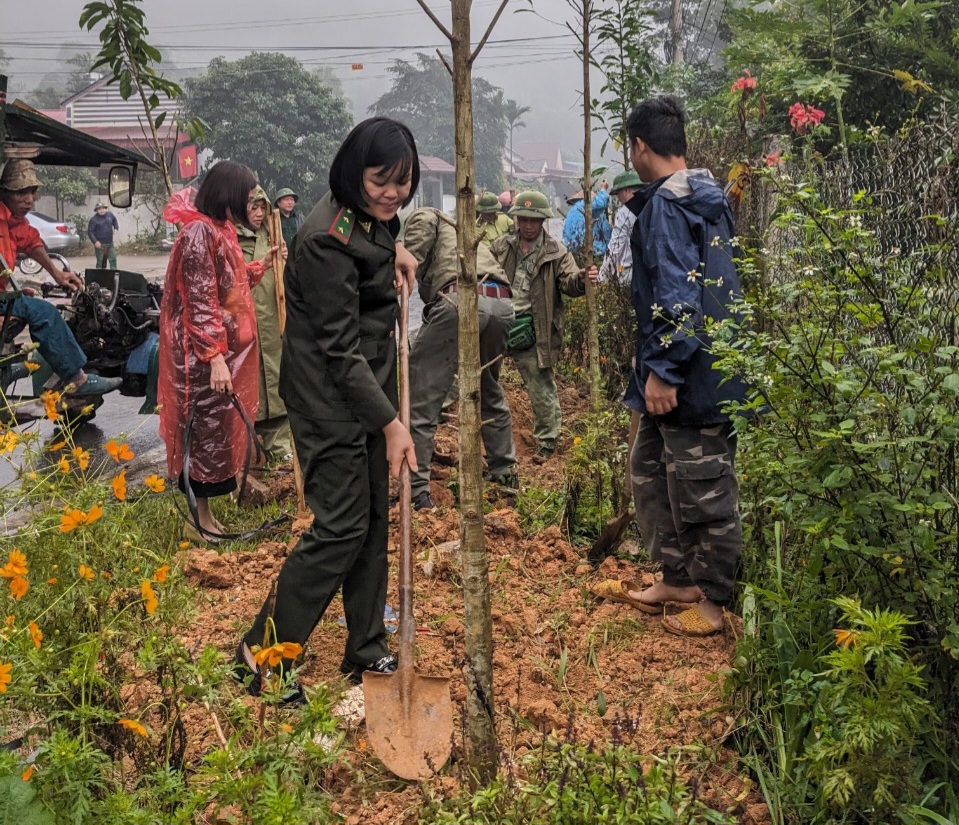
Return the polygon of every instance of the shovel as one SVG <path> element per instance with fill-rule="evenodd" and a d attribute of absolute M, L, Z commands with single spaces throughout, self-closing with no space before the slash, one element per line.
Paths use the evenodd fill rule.
<path fill-rule="evenodd" d="M 450 754 L 453 730 L 452 707 L 448 677 L 426 676 L 417 671 L 414 660 L 415 626 L 413 611 L 411 528 L 411 481 L 409 465 L 404 461 L 400 476 L 400 535 L 398 653 L 399 663 L 395 674 L 385 674 L 369 671 L 362 673 L 368 738 L 374 751 L 391 773 L 408 780 L 422 780 L 436 773 L 446 762 Z M 405 282 L 401 291 L 399 345 L 400 405 L 400 421 L 408 428 L 410 421 L 409 372 L 409 298 Z"/>

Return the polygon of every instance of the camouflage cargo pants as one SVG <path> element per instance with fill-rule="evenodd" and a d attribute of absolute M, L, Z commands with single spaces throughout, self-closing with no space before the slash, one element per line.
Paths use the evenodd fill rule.
<path fill-rule="evenodd" d="M 539 368 L 536 345 L 525 350 L 517 351 L 510 350 L 510 355 L 521 376 L 531 403 L 534 421 L 533 436 L 541 447 L 554 448 L 561 429 L 562 417 L 553 368 Z"/>
<path fill-rule="evenodd" d="M 730 423 L 700 428 L 669 426 L 643 414 L 631 455 L 631 479 L 638 527 L 653 560 L 662 563 L 665 583 L 675 586 L 697 585 L 711 601 L 723 605 L 731 602 L 742 548 L 742 532 L 738 504 L 738 484 L 735 471 L 736 436 Z"/>
<path fill-rule="evenodd" d="M 458 318 L 456 293 L 442 295 L 432 306 L 412 345 L 410 356 L 411 434 L 415 448 L 418 470 L 412 474 L 412 488 L 414 496 L 429 489 L 430 463 L 434 448 L 435 435 L 444 401 L 456 377 L 458 362 Z M 496 358 L 505 352 L 508 331 L 513 319 L 512 300 L 506 297 L 498 298 L 478 295 L 478 313 L 481 364 L 490 366 L 481 373 L 480 390 L 482 433 L 488 472 L 494 477 L 512 473 L 516 463 L 512 431 L 512 421 L 507 401 L 499 382 L 501 361 Z"/>

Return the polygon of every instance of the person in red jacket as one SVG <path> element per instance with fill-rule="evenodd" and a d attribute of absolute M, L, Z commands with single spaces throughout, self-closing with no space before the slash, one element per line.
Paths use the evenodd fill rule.
<path fill-rule="evenodd" d="M 60 378 L 60 389 L 71 387 L 74 395 L 98 395 L 118 389 L 122 382 L 120 378 L 106 378 L 85 372 L 86 357 L 55 305 L 27 294 L 9 301 L 2 298 L 9 286 L 9 273 L 16 264 L 17 254 L 25 254 L 39 262 L 62 287 L 71 292 L 83 286 L 76 273 L 58 269 L 48 255 L 38 232 L 28 223 L 26 216 L 33 208 L 40 185 L 34 164 L 30 160 L 16 159 L 8 162 L 0 175 L 0 253 L 4 262 L 0 272 L 0 317 L 10 307 L 11 317 L 25 321 L 40 353 Z"/>

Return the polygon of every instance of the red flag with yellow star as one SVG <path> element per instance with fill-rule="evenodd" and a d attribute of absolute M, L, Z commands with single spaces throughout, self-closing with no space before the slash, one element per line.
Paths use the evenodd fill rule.
<path fill-rule="evenodd" d="M 178 166 L 179 178 L 183 181 L 192 180 L 197 174 L 197 149 L 195 144 L 191 142 L 179 145 L 176 151 Z"/>

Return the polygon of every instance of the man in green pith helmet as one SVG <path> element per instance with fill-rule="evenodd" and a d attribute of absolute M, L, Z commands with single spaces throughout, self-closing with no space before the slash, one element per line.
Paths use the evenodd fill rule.
<path fill-rule="evenodd" d="M 305 221 L 305 217 L 297 207 L 299 196 L 292 188 L 283 188 L 278 191 L 272 205 L 280 211 L 283 239 L 286 245 L 290 247 L 296 233 Z"/>
<path fill-rule="evenodd" d="M 501 211 L 501 205 L 497 196 L 490 192 L 485 192 L 480 197 L 477 203 L 477 235 L 479 242 L 489 246 L 497 239 L 513 230 L 513 220 Z"/>
<path fill-rule="evenodd" d="M 491 251 L 504 270 L 510 282 L 516 319 L 509 335 L 509 352 L 522 377 L 532 404 L 538 455 L 546 459 L 554 452 L 562 421 L 553 369 L 560 359 L 563 335 L 563 294 L 575 297 L 585 295 L 585 277 L 596 283 L 598 276 L 597 268 L 581 269 L 565 246 L 544 231 L 544 222 L 553 216 L 547 195 L 529 190 L 518 194 L 509 213 L 515 219 L 517 231 L 499 238 L 492 244 Z"/>
<path fill-rule="evenodd" d="M 642 184 L 636 171 L 625 171 L 614 178 L 611 193 L 618 198 L 620 205 L 616 212 L 612 233 L 600 271 L 600 282 L 610 278 L 617 279 L 624 283 L 630 283 L 632 271 L 632 257 L 630 243 L 630 238 L 636 216 L 628 209 L 623 208 Z"/>

